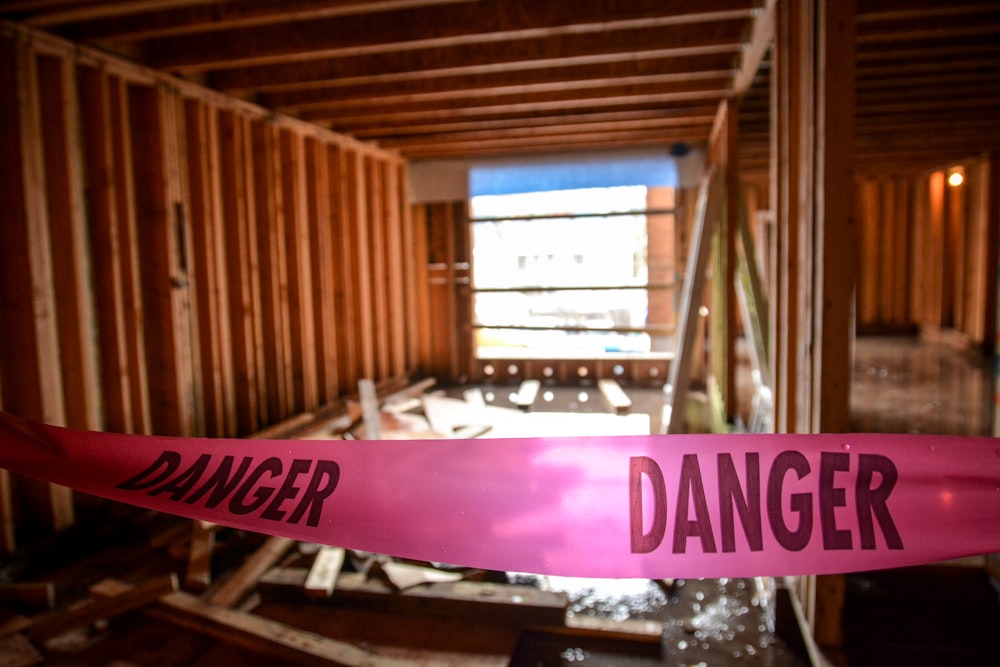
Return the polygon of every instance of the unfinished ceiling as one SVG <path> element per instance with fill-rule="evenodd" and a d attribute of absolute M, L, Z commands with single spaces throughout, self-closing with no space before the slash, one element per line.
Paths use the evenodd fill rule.
<path fill-rule="evenodd" d="M 89 45 L 363 140 L 372 141 L 414 159 L 705 142 L 721 99 L 749 95 L 743 112 L 747 166 L 766 164 L 768 117 L 766 43 L 773 20 L 773 0 L 578 0 L 574 2 L 526 0 L 144 0 L 129 2 L 96 0 L 0 0 L 0 16 Z M 858 0 L 858 149 L 867 164 L 887 166 L 978 153 L 1000 143 L 1000 3 L 994 1 Z"/>

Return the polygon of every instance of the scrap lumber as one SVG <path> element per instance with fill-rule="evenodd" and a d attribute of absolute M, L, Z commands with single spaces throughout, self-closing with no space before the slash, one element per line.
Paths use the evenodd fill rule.
<path fill-rule="evenodd" d="M 28 629 L 31 625 L 31 621 L 28 617 L 6 610 L 0 610 L 0 637 L 4 637 L 16 633 L 20 633 Z M 5 664 L 1 660 L 0 664 Z"/>
<path fill-rule="evenodd" d="M 166 594 L 178 590 L 177 575 L 171 574 L 154 578 L 115 597 L 91 601 L 71 608 L 34 619 L 28 633 L 32 640 L 42 642 L 74 629 L 91 624 L 97 621 L 110 618 L 144 606 L 159 599 Z"/>
<path fill-rule="evenodd" d="M 330 639 L 297 628 L 248 613 L 222 607 L 204 601 L 190 594 L 178 591 L 164 596 L 157 602 L 144 608 L 144 613 L 219 640 L 289 664 L 323 667 L 338 665 L 345 667 L 403 667 L 403 662 L 375 655 L 348 643 Z M 128 592 L 131 588 L 121 581 L 106 580 L 91 589 L 93 593 L 113 599 Z"/>
<path fill-rule="evenodd" d="M 283 537 L 272 536 L 253 554 L 244 563 L 225 583 L 210 595 L 209 600 L 212 604 L 229 608 L 236 606 L 256 585 L 261 576 L 277 563 L 294 544 L 295 540 Z"/>
<path fill-rule="evenodd" d="M 13 634 L 0 637 L 0 665 L 7 667 L 30 667 L 37 665 L 44 664 L 44 658 L 30 641 L 22 634 Z"/>
<path fill-rule="evenodd" d="M 365 436 L 364 434 L 364 439 L 371 440 L 378 440 L 382 438 L 381 427 L 381 415 L 375 387 L 373 382 L 368 379 L 360 379 L 358 382 L 358 390 Z"/>
<path fill-rule="evenodd" d="M 564 593 L 542 591 L 533 586 L 475 581 L 429 582 L 399 590 L 382 579 L 355 572 L 342 572 L 338 579 L 336 589 L 328 604 L 349 608 L 353 611 L 370 611 L 441 618 L 462 618 L 508 626 L 564 626 L 568 601 Z M 309 571 L 305 568 L 283 567 L 273 569 L 261 578 L 259 590 L 266 601 L 270 597 L 301 601 L 304 597 L 302 590 Z"/>
<path fill-rule="evenodd" d="M 540 388 L 540 381 L 536 380 L 524 380 L 520 385 L 517 394 L 517 404 L 520 409 L 524 411 L 529 411 L 534 403 Z"/>
<path fill-rule="evenodd" d="M 345 549 L 337 547 L 321 546 L 317 553 L 304 584 L 305 591 L 308 596 L 316 598 L 326 598 L 331 596 L 345 559 Z"/>
<path fill-rule="evenodd" d="M 626 414 L 631 409 L 632 401 L 624 391 L 616 380 L 612 379 L 598 379 L 598 387 L 604 398 L 617 414 Z"/>
<path fill-rule="evenodd" d="M 0 584 L 0 602 L 14 602 L 29 606 L 34 609 L 42 610 L 53 609 L 55 601 L 55 591 L 53 582 L 19 582 L 13 583 Z"/>
<path fill-rule="evenodd" d="M 218 530 L 218 526 L 209 522 L 196 520 L 192 522 L 188 558 L 188 563 L 185 578 L 185 584 L 187 588 L 197 590 L 206 590 L 211 583 L 211 561 L 215 543 L 215 534 Z"/>

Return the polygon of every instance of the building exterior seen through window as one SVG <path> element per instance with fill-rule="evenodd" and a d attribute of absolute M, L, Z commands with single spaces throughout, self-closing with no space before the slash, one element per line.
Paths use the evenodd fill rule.
<path fill-rule="evenodd" d="M 477 358 L 604 358 L 618 356 L 650 356 L 669 350 L 674 320 L 675 264 L 673 260 L 673 188 L 648 188 L 643 185 L 477 196 L 471 199 L 473 257 L 472 268 Z M 654 246 L 649 249 L 652 229 Z"/>

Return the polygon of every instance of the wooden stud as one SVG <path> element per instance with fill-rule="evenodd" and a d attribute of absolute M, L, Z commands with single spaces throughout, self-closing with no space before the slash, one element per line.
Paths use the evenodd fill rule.
<path fill-rule="evenodd" d="M 405 272 L 409 266 L 404 258 L 403 247 L 403 232 L 401 214 L 403 201 L 400 180 L 405 179 L 405 174 L 398 163 L 382 160 L 381 165 L 383 172 L 383 214 L 385 221 L 386 278 L 383 288 L 386 293 L 389 329 L 389 346 L 390 360 L 388 372 L 389 377 L 406 375 L 410 369 L 407 364 L 406 329 L 409 325 L 406 315 L 404 288 L 409 274 Z"/>
<path fill-rule="evenodd" d="M 313 335 L 315 350 L 315 360 L 317 404 L 326 404 L 336 399 L 340 392 L 338 376 L 337 343 L 335 260 L 335 250 L 333 237 L 330 165 L 327 156 L 328 147 L 314 138 L 307 138 L 305 146 L 305 181 L 307 189 L 309 253 L 309 259 L 314 275 L 309 296 L 313 312 Z"/>
<path fill-rule="evenodd" d="M 232 436 L 236 434 L 235 393 L 232 359 L 229 353 L 232 343 L 228 314 L 229 308 L 225 279 L 225 260 L 221 192 L 219 176 L 220 162 L 217 116 L 214 110 L 195 100 L 185 100 L 185 107 L 188 177 L 187 185 L 192 234 L 191 253 L 192 269 L 196 277 L 198 331 L 201 355 L 201 382 L 207 435 L 218 437 Z"/>
<path fill-rule="evenodd" d="M 328 148 L 328 162 L 330 174 L 330 193 L 332 214 L 332 233 L 335 251 L 334 260 L 338 269 L 335 275 L 335 311 L 338 345 L 337 364 L 340 387 L 354 387 L 361 376 L 360 358 L 355 352 L 360 349 L 362 332 L 358 328 L 359 324 L 355 285 L 359 275 L 354 270 L 356 259 L 350 185 L 350 177 L 345 149 L 335 146 Z"/>
<path fill-rule="evenodd" d="M 289 287 L 286 224 L 282 183 L 283 163 L 280 152 L 279 130 L 270 123 L 259 121 L 252 124 L 255 220 L 259 254 L 257 262 L 261 295 L 260 318 L 262 328 L 263 374 L 263 417 L 266 424 L 274 423 L 295 413 L 292 368 L 291 321 L 289 315 Z"/>
<path fill-rule="evenodd" d="M 360 223 L 367 227 L 368 241 L 365 251 L 368 255 L 370 271 L 369 294 L 373 318 L 371 335 L 374 339 L 375 379 L 386 379 L 390 374 L 390 318 L 387 293 L 388 282 L 387 247 L 385 209 L 384 173 L 379 162 L 371 156 L 364 156 L 362 168 L 364 175 L 367 218 Z"/>
<path fill-rule="evenodd" d="M 174 93 L 143 86 L 129 86 L 129 107 L 131 116 L 137 214 L 142 220 L 137 238 L 141 262 L 144 311 L 149 326 L 145 326 L 147 366 L 151 394 L 158 396 L 152 411 L 152 425 L 155 433 L 167 435 L 191 435 L 198 432 L 194 386 L 190 313 L 189 234 L 176 164 L 178 130 L 173 107 L 178 101 Z"/>
<path fill-rule="evenodd" d="M 39 108 L 45 162 L 48 220 L 52 245 L 53 278 L 59 339 L 59 354 L 65 399 L 67 427 L 99 431 L 103 424 L 99 382 L 97 345 L 94 334 L 96 327 L 87 240 L 86 215 L 83 197 L 82 155 L 79 140 L 75 70 L 61 57 L 37 56 L 40 101 Z"/>
<path fill-rule="evenodd" d="M 220 164 L 223 217 L 227 222 L 225 235 L 226 283 L 228 287 L 229 319 L 232 332 L 232 347 L 231 351 L 235 384 L 234 402 L 237 408 L 237 431 L 243 435 L 259 430 L 259 378 L 256 349 L 255 307 L 259 304 L 254 287 L 255 273 L 252 269 L 256 249 L 254 215 L 250 199 L 249 178 L 245 170 L 250 153 L 247 121 L 231 111 L 220 111 L 219 117 Z"/>
<path fill-rule="evenodd" d="M 288 320 L 291 326 L 286 344 L 289 348 L 290 363 L 288 376 L 291 382 L 292 412 L 298 412 L 313 409 L 318 405 L 317 395 L 316 348 L 313 297 L 313 269 L 310 259 L 310 246 L 317 242 L 310 237 L 307 217 L 305 149 L 302 135 L 283 128 L 279 138 L 280 146 L 282 202 L 284 209 L 284 226 L 287 269 Z"/>
<path fill-rule="evenodd" d="M 0 337 L 0 380 L 5 409 L 25 419 L 64 426 L 66 417 L 62 376 L 59 364 L 59 345 L 48 213 L 35 57 L 27 44 L 0 37 L 0 158 L 6 166 L 0 172 L 0 198 L 4 203 L 0 219 L 3 241 L 0 247 L 0 318 L 4 323 Z M 26 507 L 45 516 L 34 516 L 58 530 L 74 522 L 72 492 L 64 487 L 23 480 L 24 488 L 29 497 Z M 12 550 L 15 546 L 12 536 L 5 531 L 5 548 Z"/>
<path fill-rule="evenodd" d="M 117 186 L 114 191 L 122 273 L 122 298 L 125 305 L 124 318 L 129 374 L 129 384 L 133 427 L 136 433 L 152 433 L 151 407 L 144 327 L 145 315 L 144 299 L 139 266 L 138 220 L 134 190 L 134 157 L 131 144 L 132 125 L 130 117 L 127 84 L 119 78 L 110 78 L 109 82 L 110 104 L 110 121 L 115 182 Z"/>
<path fill-rule="evenodd" d="M 131 397 L 131 383 L 127 336 L 125 325 L 124 266 L 115 198 L 115 189 L 120 186 L 115 178 L 112 135 L 115 129 L 110 125 L 111 103 L 108 76 L 96 69 L 85 67 L 78 72 L 81 132 L 83 138 L 87 195 L 87 219 L 90 232 L 89 243 L 92 257 L 101 257 L 104 261 L 92 262 L 94 289 L 98 303 L 96 323 L 101 366 L 100 376 L 104 427 L 113 432 L 131 433 L 135 428 Z"/>
<path fill-rule="evenodd" d="M 375 352 L 375 339 L 372 288 L 372 272 L 370 256 L 369 220 L 368 199 L 366 195 L 369 185 L 364 163 L 366 156 L 353 152 L 345 152 L 346 165 L 343 175 L 347 181 L 347 187 L 344 192 L 348 202 L 348 216 L 346 222 L 350 227 L 353 246 L 348 251 L 355 257 L 353 265 L 354 272 L 351 281 L 355 311 L 355 363 L 360 377 L 375 378 L 377 370 Z"/>

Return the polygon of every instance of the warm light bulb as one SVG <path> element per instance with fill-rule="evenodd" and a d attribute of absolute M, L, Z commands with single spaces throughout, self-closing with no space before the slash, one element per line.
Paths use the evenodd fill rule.
<path fill-rule="evenodd" d="M 961 171 L 955 170 L 950 173 L 948 177 L 948 184 L 953 187 L 959 186 L 964 182 L 964 178 Z"/>

